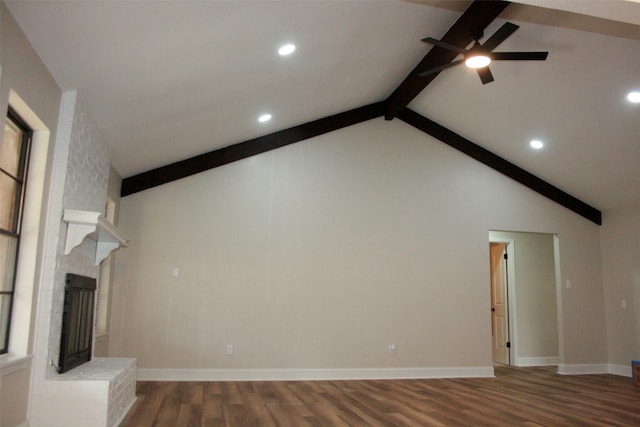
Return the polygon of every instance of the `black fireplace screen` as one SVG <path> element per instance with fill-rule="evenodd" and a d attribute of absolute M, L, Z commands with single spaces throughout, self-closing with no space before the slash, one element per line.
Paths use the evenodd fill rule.
<path fill-rule="evenodd" d="M 96 279 L 68 273 L 66 277 L 66 281 L 61 340 L 60 353 L 58 372 L 63 373 L 90 360 L 92 351 L 93 331 L 94 295 L 96 288 Z"/>

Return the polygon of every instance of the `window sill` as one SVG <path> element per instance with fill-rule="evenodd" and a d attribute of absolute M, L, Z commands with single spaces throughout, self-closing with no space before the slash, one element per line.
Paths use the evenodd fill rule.
<path fill-rule="evenodd" d="M 22 370 L 27 368 L 34 356 L 30 355 L 18 355 L 9 353 L 4 355 L 0 356 L 0 368 L 1 376 L 8 375 Z"/>

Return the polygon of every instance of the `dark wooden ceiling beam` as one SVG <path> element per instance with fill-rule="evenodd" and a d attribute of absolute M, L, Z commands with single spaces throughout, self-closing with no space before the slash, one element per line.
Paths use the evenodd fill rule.
<path fill-rule="evenodd" d="M 580 215 L 599 225 L 603 224 L 601 211 L 593 207 L 543 180 L 512 163 L 433 121 L 409 109 L 405 108 L 398 116 L 398 118 L 437 139 L 501 173 Z"/>
<path fill-rule="evenodd" d="M 317 136 L 372 119 L 383 116 L 384 112 L 384 102 L 379 102 L 337 114 L 236 144 L 164 166 L 123 179 L 121 191 L 121 197 L 126 196 L 214 168 Z"/>
<path fill-rule="evenodd" d="M 448 63 L 455 59 L 458 54 L 442 48 L 434 46 L 389 97 L 386 101 L 385 114 L 385 119 L 392 120 L 440 73 L 435 73 L 420 78 L 417 74 Z M 497 18 L 500 14 L 511 2 L 505 1 L 486 1 L 476 0 L 466 10 L 441 39 L 444 42 L 463 48 L 469 45 L 473 40 L 471 36 L 472 32 L 482 29 L 483 30 Z"/>

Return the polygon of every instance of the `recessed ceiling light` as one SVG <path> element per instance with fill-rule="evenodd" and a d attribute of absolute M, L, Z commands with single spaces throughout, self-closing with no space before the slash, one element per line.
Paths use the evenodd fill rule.
<path fill-rule="evenodd" d="M 535 149 L 539 149 L 543 148 L 544 144 L 542 141 L 538 140 L 533 140 L 531 141 L 530 142 L 530 146 Z"/>
<path fill-rule="evenodd" d="M 635 103 L 640 103 L 640 92 L 638 91 L 631 91 L 627 96 L 627 98 L 630 102 Z"/>
<path fill-rule="evenodd" d="M 283 45 L 278 51 L 279 55 L 284 56 L 286 56 L 292 54 L 295 50 L 296 48 L 294 44 L 285 44 L 287 45 Z"/>
<path fill-rule="evenodd" d="M 262 123 L 269 121 L 272 117 L 271 114 L 261 114 L 263 115 L 259 116 L 258 121 Z"/>

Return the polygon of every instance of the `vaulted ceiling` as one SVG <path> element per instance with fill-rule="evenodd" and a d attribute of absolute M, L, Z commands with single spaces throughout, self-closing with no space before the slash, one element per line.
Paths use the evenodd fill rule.
<path fill-rule="evenodd" d="M 440 39 L 464 13 L 470 1 L 209 1 L 85 1 L 4 1 L 62 90 L 76 90 L 111 148 L 114 167 L 126 178 L 169 164 L 357 108 L 379 103 L 390 120 L 408 103 L 408 109 L 439 124 L 598 209 L 612 209 L 640 201 L 640 105 L 627 102 L 626 93 L 640 89 L 640 3 L 629 1 L 587 1 L 576 2 L 527 0 L 507 6 L 484 32 L 489 36 L 507 20 L 521 26 L 496 51 L 549 51 L 546 62 L 495 62 L 491 68 L 496 81 L 483 86 L 475 72 L 461 65 L 439 73 L 428 85 L 410 75 L 433 47 L 420 40 L 428 36 Z M 395 94 L 407 77 L 420 88 L 394 111 Z M 298 49 L 288 57 L 279 57 L 276 50 L 286 42 L 294 42 Z M 546 147 L 536 152 L 527 145 L 531 139 L 543 139 Z M 259 123 L 256 117 L 265 111 L 273 115 L 271 122 Z"/>

